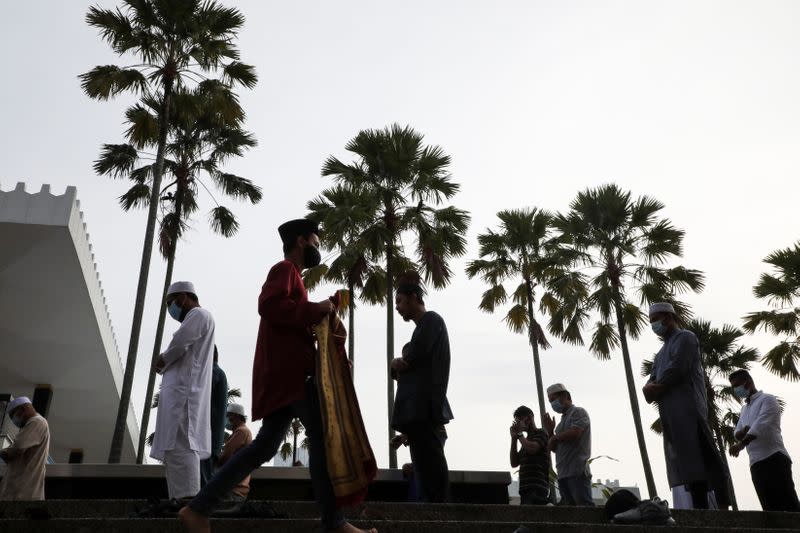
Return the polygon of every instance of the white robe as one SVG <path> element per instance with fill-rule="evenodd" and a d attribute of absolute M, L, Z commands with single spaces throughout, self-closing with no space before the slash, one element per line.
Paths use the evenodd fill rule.
<path fill-rule="evenodd" d="M 168 347 L 161 355 L 166 363 L 162 376 L 159 404 L 157 411 L 155 435 L 150 457 L 163 462 L 166 451 L 186 449 L 198 452 L 201 461 L 211 456 L 210 410 L 215 326 L 213 318 L 207 310 L 198 307 L 189 311 L 173 337 Z M 188 437 L 178 438 L 179 428 L 184 429 L 180 433 Z"/>

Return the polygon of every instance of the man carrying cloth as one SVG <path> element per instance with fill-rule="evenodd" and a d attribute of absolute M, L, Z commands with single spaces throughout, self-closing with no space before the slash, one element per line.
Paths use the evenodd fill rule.
<path fill-rule="evenodd" d="M 247 475 L 274 456 L 284 438 L 293 418 L 300 418 L 310 440 L 310 473 L 316 499 L 319 504 L 324 530 L 345 533 L 364 533 L 347 522 L 338 508 L 327 468 L 319 400 L 313 376 L 315 371 L 315 343 L 311 328 L 336 309 L 330 300 L 314 303 L 310 302 L 300 274 L 303 269 L 317 266 L 321 260 L 317 223 L 300 218 L 279 226 L 285 258 L 270 270 L 258 301 L 258 311 L 261 318 L 254 361 L 253 382 L 253 421 L 263 419 L 260 431 L 250 446 L 241 450 L 217 472 L 213 478 L 189 504 L 180 511 L 180 517 L 191 533 L 210 532 L 208 517 L 221 500 Z"/>

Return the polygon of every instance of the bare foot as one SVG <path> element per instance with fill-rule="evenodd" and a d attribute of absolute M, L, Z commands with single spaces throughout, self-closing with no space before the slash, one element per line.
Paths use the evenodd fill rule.
<path fill-rule="evenodd" d="M 333 531 L 333 533 L 378 533 L 377 529 L 373 528 L 367 530 L 363 530 L 356 527 L 349 523 L 345 523 L 343 526 Z"/>
<path fill-rule="evenodd" d="M 209 518 L 194 511 L 189 506 L 184 506 L 179 512 L 179 517 L 189 533 L 211 533 Z"/>

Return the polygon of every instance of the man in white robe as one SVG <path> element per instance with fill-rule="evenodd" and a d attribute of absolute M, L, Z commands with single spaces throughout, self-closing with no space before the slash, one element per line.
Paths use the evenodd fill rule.
<path fill-rule="evenodd" d="M 200 306 L 194 286 L 189 282 L 175 282 L 168 288 L 167 305 L 170 316 L 181 323 L 168 347 L 160 356 L 156 368 L 162 377 L 154 440 L 150 456 L 165 464 L 169 495 L 171 499 L 193 498 L 200 490 L 200 461 L 211 456 L 210 402 L 211 392 L 215 326 L 212 315 Z"/>

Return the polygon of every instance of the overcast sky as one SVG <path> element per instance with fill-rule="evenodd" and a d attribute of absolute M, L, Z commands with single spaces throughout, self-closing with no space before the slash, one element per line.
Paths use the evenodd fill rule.
<path fill-rule="evenodd" d="M 477 309 L 483 285 L 463 275 L 465 260 L 476 257 L 476 235 L 495 223 L 498 210 L 531 206 L 564 211 L 578 190 L 610 182 L 665 202 L 665 215 L 686 232 L 684 265 L 707 272 L 707 290 L 690 300 L 696 313 L 716 325 L 740 325 L 743 314 L 764 307 L 751 295 L 767 253 L 795 242 L 800 235 L 795 219 L 800 165 L 800 77 L 798 73 L 800 4 L 793 2 L 602 1 L 538 2 L 366 2 L 236 2 L 248 20 L 238 42 L 244 61 L 255 65 L 261 80 L 255 90 L 240 95 L 259 146 L 227 168 L 262 185 L 265 198 L 259 206 L 233 205 L 241 221 L 241 233 L 227 240 L 210 233 L 205 216 L 214 203 L 205 195 L 188 238 L 179 245 L 175 278 L 195 281 L 203 304 L 215 315 L 222 364 L 231 386 L 240 387 L 249 407 L 252 360 L 258 323 L 256 300 L 268 269 L 282 257 L 276 226 L 305 213 L 305 203 L 331 182 L 320 177 L 321 164 L 330 153 L 348 159 L 342 147 L 361 129 L 408 123 L 452 156 L 452 178 L 463 186 L 453 203 L 472 213 L 468 256 L 453 264 L 457 277 L 448 289 L 430 294 L 427 303 L 447 320 L 452 348 L 450 399 L 455 415 L 446 449 L 451 469 L 507 470 L 510 414 L 521 403 L 536 407 L 532 359 L 524 336 L 507 332 L 498 315 L 485 315 Z M 123 111 L 132 98 L 96 103 L 82 94 L 77 76 L 97 65 L 119 62 L 84 20 L 87 1 L 9 2 L 0 21 L 0 47 L 3 65 L 0 187 L 7 191 L 23 180 L 32 193 L 48 182 L 59 195 L 69 184 L 77 187 L 123 360 L 126 356 L 146 213 L 122 213 L 116 199 L 129 185 L 94 175 L 91 167 L 102 143 L 122 142 Z M 619 354 L 602 363 L 583 350 L 555 342 L 541 357 L 545 383 L 565 382 L 577 405 L 587 407 L 593 422 L 593 454 L 616 457 L 593 464 L 594 476 L 645 487 Z M 356 386 L 379 466 L 387 467 L 385 387 L 385 309 L 362 307 L 357 321 Z M 140 417 L 165 265 L 154 255 L 134 391 L 134 408 Z M 786 400 L 785 441 L 794 458 L 800 457 L 800 428 L 788 423 L 800 403 L 799 387 L 755 369 L 758 385 Z M 731 465 L 741 507 L 759 508 L 744 454 Z M 660 493 L 667 493 L 661 438 L 647 431 L 647 443 Z M 657 339 L 649 333 L 632 345 L 634 368 L 658 349 Z M 397 319 L 396 348 L 408 340 L 413 327 Z M 762 335 L 746 338 L 747 343 L 766 352 L 775 339 Z M 645 426 L 657 416 L 641 399 Z M 329 286 L 310 297 L 321 300 L 335 289 Z M 165 344 L 178 324 L 169 320 Z"/>

